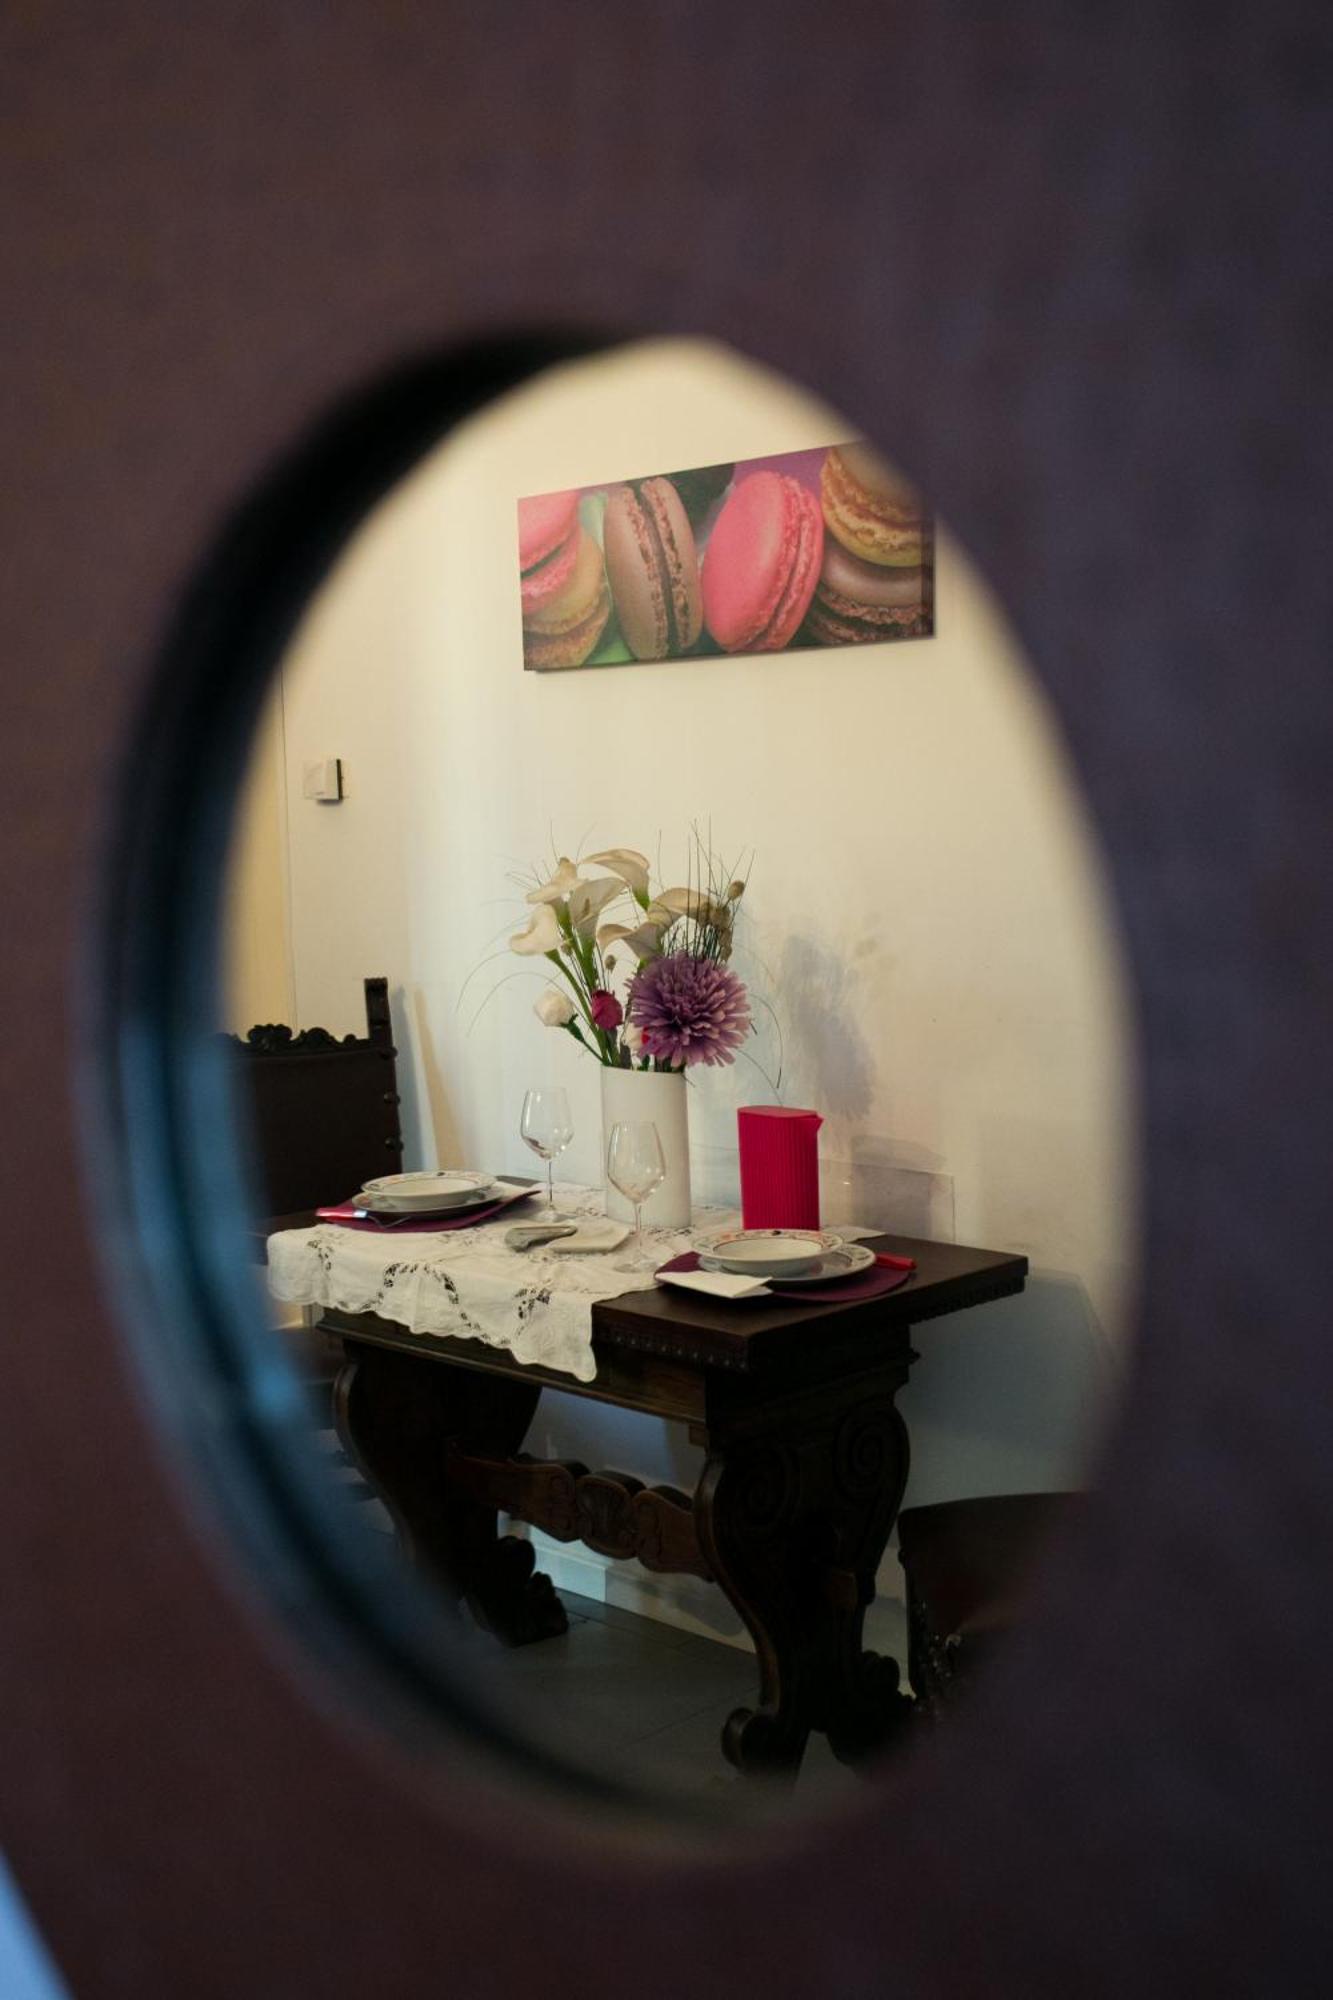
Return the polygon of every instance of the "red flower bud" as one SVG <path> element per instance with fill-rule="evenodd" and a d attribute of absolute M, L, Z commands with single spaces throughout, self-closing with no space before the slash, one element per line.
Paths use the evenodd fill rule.
<path fill-rule="evenodd" d="M 624 1018 L 624 1010 L 617 996 L 604 989 L 599 989 L 592 992 L 590 1005 L 592 1021 L 597 1029 L 608 1032 L 618 1029 Z"/>

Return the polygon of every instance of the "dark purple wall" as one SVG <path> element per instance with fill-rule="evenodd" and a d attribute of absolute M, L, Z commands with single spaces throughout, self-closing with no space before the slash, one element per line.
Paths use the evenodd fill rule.
<path fill-rule="evenodd" d="M 1333 1355 L 1323 1281 L 1331 1104 L 1329 717 L 1330 19 L 1322 4 L 1147 7 L 1062 0 L 783 9 L 754 0 L 629 7 L 141 0 L 133 9 L 17 2 L 3 18 L 5 660 L 0 788 L 9 1039 L 0 1158 L 5 1359 L 0 1410 L 0 1842 L 79 1995 L 493 1994 L 539 1978 L 558 1994 L 1289 1994 L 1319 1991 L 1327 1966 L 1329 1564 Z M 1041 1615 L 949 1743 L 867 1798 L 861 1820 L 719 1858 L 635 1842 L 495 1789 L 476 1771 L 411 1763 L 295 1660 L 193 1518 L 157 1448 L 117 1334 L 84 1196 L 35 1226 L 27 1191 L 78 1174 L 71 1021 L 110 780 L 175 593 L 224 512 L 311 416 L 401 355 L 463 335 L 551 321 L 722 335 L 824 394 L 911 469 L 1005 595 L 1059 708 L 1111 853 L 1143 1010 L 1149 1222 L 1142 1350 L 1089 1529 L 1052 1579 Z"/>

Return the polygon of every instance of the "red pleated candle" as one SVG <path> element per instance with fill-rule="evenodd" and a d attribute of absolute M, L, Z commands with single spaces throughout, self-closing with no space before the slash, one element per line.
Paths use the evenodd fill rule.
<path fill-rule="evenodd" d="M 820 1220 L 818 1164 L 818 1133 L 823 1120 L 815 1111 L 775 1106 L 752 1106 L 737 1110 L 743 1227 L 750 1228 L 775 1227 L 818 1228 Z"/>

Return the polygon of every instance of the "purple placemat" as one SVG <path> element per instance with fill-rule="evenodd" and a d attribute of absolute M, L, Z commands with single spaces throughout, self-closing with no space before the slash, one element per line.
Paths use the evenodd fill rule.
<path fill-rule="evenodd" d="M 769 1279 L 767 1293 L 756 1294 L 754 1298 L 779 1297 L 789 1302 L 828 1303 L 856 1302 L 887 1294 L 901 1287 L 915 1275 L 914 1271 L 878 1265 L 848 1278 L 820 1284 L 785 1284 Z M 670 1260 L 658 1269 L 665 1271 L 692 1271 L 700 1268 L 699 1253 L 689 1252 Z M 740 1299 L 723 1302 L 743 1304 L 753 1301 Z"/>
<path fill-rule="evenodd" d="M 401 1219 L 377 1220 L 355 1214 L 355 1201 L 350 1201 L 339 1206 L 315 1211 L 318 1221 L 331 1223 L 343 1228 L 381 1234 L 435 1233 L 467 1229 L 510 1209 L 520 1208 L 533 1192 L 472 1209 L 460 1216 L 417 1220 Z"/>

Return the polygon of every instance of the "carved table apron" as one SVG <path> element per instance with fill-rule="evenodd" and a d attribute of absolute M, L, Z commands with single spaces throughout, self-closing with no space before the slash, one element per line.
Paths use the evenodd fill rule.
<path fill-rule="evenodd" d="M 597 1378 L 584 1384 L 466 1340 L 415 1334 L 375 1315 L 325 1310 L 319 1325 L 344 1348 L 335 1401 L 342 1441 L 386 1503 L 410 1555 L 505 1643 L 524 1644 L 565 1630 L 565 1613 L 529 1542 L 498 1533 L 497 1512 L 656 1571 L 689 1572 L 719 1584 L 755 1639 L 759 1670 L 758 1704 L 733 1711 L 722 1734 L 726 1756 L 741 1770 L 796 1770 L 811 1729 L 824 1730 L 835 1754 L 847 1762 L 881 1745 L 908 1710 L 896 1661 L 862 1650 L 862 1623 L 907 1478 L 908 1437 L 894 1400 L 914 1358 L 908 1334 L 921 1321 L 1022 1290 L 1028 1265 L 1023 1257 L 886 1235 L 873 1244 L 917 1259 L 917 1272 L 900 1290 L 863 1303 L 835 1305 L 782 1301 L 729 1305 L 664 1287 L 628 1293 L 592 1308 Z M 570 1462 L 535 1461 L 520 1450 L 544 1388 L 684 1423 L 707 1456 L 694 1496 Z"/>

